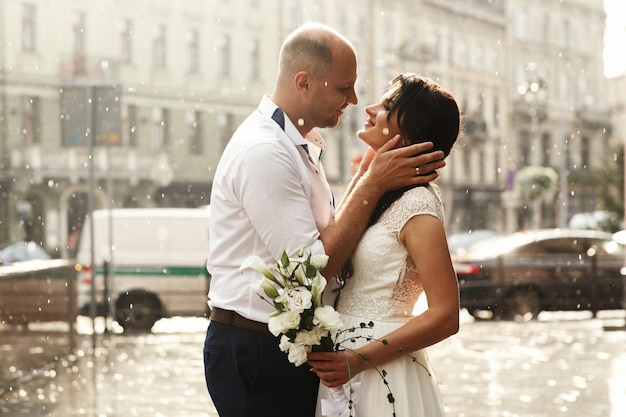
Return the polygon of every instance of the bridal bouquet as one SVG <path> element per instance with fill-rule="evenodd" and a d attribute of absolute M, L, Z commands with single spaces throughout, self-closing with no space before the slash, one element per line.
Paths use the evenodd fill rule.
<path fill-rule="evenodd" d="M 279 346 L 282 351 L 288 353 L 288 360 L 296 366 L 300 366 L 307 361 L 307 353 L 313 351 L 334 351 L 333 335 L 342 327 L 341 317 L 332 306 L 325 306 L 322 302 L 322 295 L 326 285 L 326 279 L 319 273 L 328 263 L 328 256 L 305 254 L 302 249 L 296 258 L 290 258 L 284 251 L 279 263 L 266 265 L 259 256 L 249 256 L 241 266 L 240 270 L 251 268 L 261 273 L 264 277 L 253 284 L 252 291 L 273 305 L 275 309 L 270 315 L 268 326 L 270 332 L 275 336 L 282 335 Z"/>
<path fill-rule="evenodd" d="M 342 343 L 364 337 L 368 340 L 375 340 L 368 336 L 358 335 L 359 330 L 371 329 L 373 323 L 363 324 L 358 328 L 344 329 L 340 314 L 331 306 L 323 305 L 322 296 L 327 282 L 320 272 L 328 263 L 328 256 L 305 254 L 302 249 L 295 258 L 290 258 L 284 251 L 279 262 L 275 264 L 267 264 L 258 256 L 250 256 L 241 264 L 240 271 L 250 268 L 262 274 L 263 278 L 253 283 L 251 290 L 273 306 L 275 310 L 270 314 L 268 328 L 275 337 L 280 335 L 279 348 L 288 354 L 288 360 L 296 366 L 300 366 L 307 361 L 307 353 L 313 351 L 331 352 L 346 349 Z M 352 403 L 358 396 L 360 382 L 349 381 L 347 390 L 342 387 L 328 389 L 333 400 L 321 399 L 322 415 L 338 415 L 342 417 L 357 417 Z M 343 342 L 333 342 L 342 334 L 350 334 Z M 390 390 L 387 400 L 393 405 L 394 400 Z M 385 372 L 374 367 L 384 381 Z M 360 355 L 365 360 L 369 360 L 366 356 Z M 388 345 L 384 339 L 381 343 Z"/>

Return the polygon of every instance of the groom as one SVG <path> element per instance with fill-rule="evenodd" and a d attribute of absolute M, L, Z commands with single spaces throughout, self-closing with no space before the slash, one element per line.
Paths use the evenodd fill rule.
<path fill-rule="evenodd" d="M 415 156 L 431 148 L 431 143 L 397 148 L 401 141 L 396 137 L 374 154 L 370 154 L 368 171 L 353 187 L 349 198 L 342 201 L 335 213 L 334 199 L 320 160 L 325 143 L 315 128 L 334 127 L 349 104 L 356 104 L 357 59 L 354 49 L 348 40 L 330 27 L 319 24 L 305 24 L 289 35 L 281 47 L 278 74 L 272 95 L 263 97 L 258 107 L 238 128 L 222 155 L 216 171 L 211 195 L 208 269 L 212 276 L 209 298 L 212 311 L 204 345 L 205 378 L 213 403 L 221 417 L 266 416 L 270 417 L 314 416 L 319 381 L 307 366 L 295 367 L 279 348 L 279 341 L 266 329 L 269 315 L 273 308 L 250 291 L 250 285 L 259 278 L 258 273 L 250 269 L 239 272 L 240 265 L 249 255 L 258 255 L 267 263 L 274 263 L 285 250 L 290 256 L 302 249 L 312 254 L 328 254 L 329 260 L 322 274 L 328 279 L 335 276 L 353 252 L 378 201 L 385 192 L 413 184 L 421 184 L 434 180 L 437 175 L 416 176 L 416 166 L 423 172 L 433 172 L 444 165 L 441 152 Z"/>

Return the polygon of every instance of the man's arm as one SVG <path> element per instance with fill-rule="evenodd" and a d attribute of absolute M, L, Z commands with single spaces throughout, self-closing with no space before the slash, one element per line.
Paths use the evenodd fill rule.
<path fill-rule="evenodd" d="M 424 184 L 437 178 L 436 170 L 446 165 L 442 160 L 444 155 L 441 151 L 419 154 L 432 148 L 432 143 L 428 142 L 397 148 L 401 136 L 396 136 L 379 149 L 371 160 L 364 160 L 363 167 L 349 186 L 348 190 L 337 210 L 334 220 L 324 230 L 320 231 L 320 236 L 329 259 L 328 263 L 323 272 L 325 277 L 329 279 L 338 273 L 354 251 L 369 222 L 371 216 L 381 197 L 387 192 L 407 186 L 418 184 Z M 415 168 L 419 166 L 421 172 L 432 172 L 432 174 L 417 176 Z"/>

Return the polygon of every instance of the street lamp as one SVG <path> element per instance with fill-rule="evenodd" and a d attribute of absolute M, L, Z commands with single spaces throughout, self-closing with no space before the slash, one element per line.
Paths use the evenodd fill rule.
<path fill-rule="evenodd" d="M 527 70 L 533 75 L 519 85 L 517 91 L 524 99 L 528 103 L 529 107 L 528 113 L 531 121 L 531 130 L 532 142 L 535 146 L 535 150 L 530 165 L 540 165 L 541 141 L 539 127 L 539 114 L 540 106 L 545 102 L 547 85 L 541 77 L 536 74 L 536 65 L 532 63 L 528 65 Z M 533 208 L 533 225 L 536 229 L 540 223 L 540 203 L 536 202 Z"/>
<path fill-rule="evenodd" d="M 528 113 L 531 119 L 531 130 L 533 141 L 536 147 L 535 153 L 535 157 L 531 164 L 538 165 L 539 159 L 539 153 L 541 150 L 539 133 L 539 114 L 540 106 L 545 102 L 547 85 L 540 76 L 535 75 L 530 79 L 525 81 L 518 86 L 518 92 L 524 99 L 528 103 L 529 107 Z"/>

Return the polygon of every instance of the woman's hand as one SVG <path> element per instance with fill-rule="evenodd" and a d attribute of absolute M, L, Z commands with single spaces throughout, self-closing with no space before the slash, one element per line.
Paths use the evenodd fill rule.
<path fill-rule="evenodd" d="M 308 354 L 308 363 L 311 367 L 311 371 L 316 374 L 324 385 L 331 388 L 340 386 L 347 382 L 357 374 L 363 370 L 361 363 L 365 363 L 357 354 L 351 351 L 338 351 L 336 352 L 313 352 Z"/>

